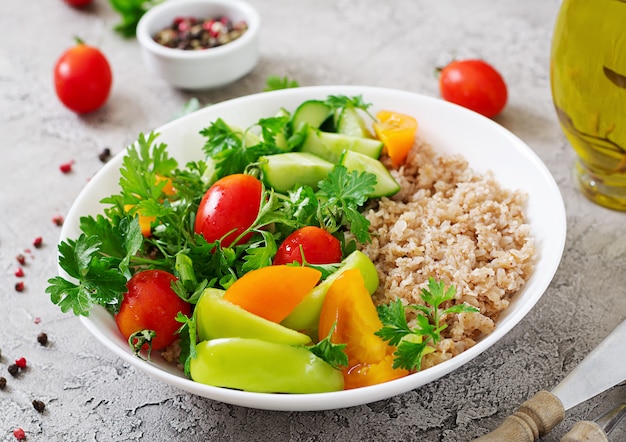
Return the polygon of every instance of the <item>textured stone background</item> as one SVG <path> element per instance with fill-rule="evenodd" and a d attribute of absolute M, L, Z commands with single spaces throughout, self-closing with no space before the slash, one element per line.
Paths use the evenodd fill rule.
<path fill-rule="evenodd" d="M 555 0 L 438 0 L 334 0 L 251 0 L 262 16 L 262 61 L 250 75 L 233 85 L 214 91 L 192 94 L 175 90 L 146 71 L 140 60 L 137 41 L 120 39 L 111 29 L 119 19 L 105 0 L 95 0 L 92 8 L 75 11 L 60 0 L 6 1 L 0 2 L 0 238 L 0 372 L 10 383 L 0 394 L 0 440 L 13 441 L 12 428 L 24 427 L 30 441 L 124 441 L 129 440 L 304 441 L 348 440 L 465 442 L 493 428 L 535 391 L 556 385 L 623 317 L 626 311 L 624 262 L 626 258 L 625 215 L 592 205 L 576 190 L 570 175 L 573 155 L 559 129 L 550 99 L 548 68 L 551 31 L 559 3 Z M 192 96 L 207 104 L 263 90 L 267 75 L 287 75 L 304 85 L 357 84 L 389 87 L 438 96 L 434 69 L 454 57 L 476 56 L 492 62 L 506 78 L 511 95 L 507 110 L 496 120 L 528 143 L 544 161 L 557 180 L 565 200 L 568 219 L 567 243 L 561 266 L 542 300 L 517 327 L 489 351 L 438 381 L 385 401 L 327 412 L 269 412 L 231 406 L 196 397 L 147 378 L 99 345 L 73 316 L 61 314 L 44 293 L 47 278 L 55 275 L 55 245 L 59 232 L 51 217 L 65 214 L 87 180 L 103 165 L 96 157 L 105 146 L 118 153 L 142 131 L 150 131 L 170 119 Z M 104 50 L 114 70 L 114 87 L 108 104 L 99 111 L 81 118 L 66 110 L 56 99 L 52 85 L 52 66 L 76 35 Z M 626 388 L 621 385 L 570 411 L 565 422 L 543 440 L 556 441 L 578 419 L 593 417 L 624 396 Z M 28 249 L 24 293 L 15 292 L 15 255 Z M 7 374 L 7 366 L 19 356 L 26 357 L 30 367 L 16 378 Z M 62 176 L 57 166 L 73 159 L 74 173 Z M 35 339 L 40 330 L 49 333 L 49 346 L 41 347 Z M 46 402 L 46 411 L 39 415 L 30 404 L 34 398 Z M 41 250 L 30 246 L 38 235 L 45 240 Z M 626 440 L 626 434 L 622 428 L 613 434 L 612 440 Z"/>

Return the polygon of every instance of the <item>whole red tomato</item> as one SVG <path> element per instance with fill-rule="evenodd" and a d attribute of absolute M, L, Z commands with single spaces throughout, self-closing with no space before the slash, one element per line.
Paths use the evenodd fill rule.
<path fill-rule="evenodd" d="M 54 82 L 57 96 L 66 107 L 73 111 L 81 114 L 91 112 L 101 107 L 108 99 L 112 83 L 112 72 L 106 57 L 96 48 L 79 41 L 78 44 L 66 51 L 59 59 L 54 68 Z"/>
<path fill-rule="evenodd" d="M 177 338 L 176 331 L 182 326 L 175 319 L 179 312 L 189 316 L 191 312 L 191 305 L 180 298 L 171 288 L 171 284 L 176 280 L 175 276 L 165 271 L 157 270 L 147 270 L 135 274 L 127 283 L 128 292 L 125 294 L 119 312 L 114 316 L 120 333 L 127 339 L 134 333 L 143 330 L 153 330 L 157 335 L 152 341 L 152 350 L 158 350 L 163 349 L 174 342 Z"/>
<path fill-rule="evenodd" d="M 439 84 L 441 96 L 446 100 L 470 109 L 490 118 L 501 112 L 505 107 L 507 100 L 507 87 L 500 73 L 487 63 L 481 60 L 470 59 L 455 61 L 449 64 L 440 71 Z"/>
<path fill-rule="evenodd" d="M 274 258 L 274 265 L 288 264 L 296 261 L 302 264 L 302 254 L 308 264 L 328 264 L 341 262 L 342 257 L 342 253 L 340 241 L 324 229 L 314 226 L 306 226 L 295 231 L 282 242 Z"/>
<path fill-rule="evenodd" d="M 76 6 L 78 7 L 85 6 L 91 3 L 93 1 L 91 0 L 64 0 L 64 2 L 72 6 Z"/>
<path fill-rule="evenodd" d="M 196 216 L 194 229 L 196 233 L 201 234 L 209 243 L 221 239 L 221 247 L 230 247 L 237 238 L 254 223 L 258 215 L 261 203 L 262 185 L 258 179 L 252 176 L 244 174 L 233 174 L 222 178 L 217 181 L 207 190 L 200 203 Z M 251 235 L 246 235 L 239 243 L 247 241 Z"/>

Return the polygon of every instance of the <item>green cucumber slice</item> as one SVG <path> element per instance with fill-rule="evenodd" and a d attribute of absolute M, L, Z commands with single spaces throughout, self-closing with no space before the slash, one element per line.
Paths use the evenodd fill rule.
<path fill-rule="evenodd" d="M 368 196 L 372 198 L 376 198 L 384 196 L 390 196 L 396 193 L 400 190 L 400 186 L 392 176 L 387 168 L 379 161 L 361 153 L 347 150 L 340 163 L 350 171 L 355 170 L 361 172 L 368 172 L 376 175 L 377 181 L 373 192 Z"/>
<path fill-rule="evenodd" d="M 313 154 L 302 152 L 289 152 L 264 156 L 260 158 L 260 166 L 265 184 L 272 187 L 277 191 L 282 192 L 286 192 L 293 189 L 297 185 L 307 185 L 317 190 L 317 185 L 319 181 L 324 179 L 335 165 Z"/>
<path fill-rule="evenodd" d="M 351 107 L 345 107 L 337 114 L 335 114 L 335 122 L 336 132 L 341 134 L 364 138 L 373 138 L 373 137 L 364 120 L 355 108 Z"/>
<path fill-rule="evenodd" d="M 383 148 L 383 143 L 378 140 L 326 132 L 309 128 L 304 142 L 300 148 L 302 152 L 309 152 L 333 163 L 339 162 L 344 151 L 346 150 L 359 152 L 369 157 L 376 159 L 380 156 Z"/>
<path fill-rule="evenodd" d="M 294 132 L 299 130 L 305 122 L 309 127 L 317 129 L 321 126 L 324 121 L 328 119 L 332 111 L 331 107 L 322 101 L 318 100 L 309 100 L 302 103 L 294 112 L 292 118 L 292 127 Z"/>

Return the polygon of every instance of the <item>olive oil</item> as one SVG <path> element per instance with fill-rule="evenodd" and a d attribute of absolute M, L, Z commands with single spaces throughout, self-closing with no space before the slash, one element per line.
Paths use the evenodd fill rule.
<path fill-rule="evenodd" d="M 598 204 L 618 210 L 626 210 L 626 0 L 563 0 L 555 26 L 552 44 L 550 71 L 553 100 L 561 126 L 568 140 L 576 152 L 578 157 L 575 169 L 583 193 Z"/>

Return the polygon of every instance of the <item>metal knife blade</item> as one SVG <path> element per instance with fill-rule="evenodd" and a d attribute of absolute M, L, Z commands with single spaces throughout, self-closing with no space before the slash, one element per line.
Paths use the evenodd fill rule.
<path fill-rule="evenodd" d="M 560 399 L 565 411 L 626 380 L 626 320 L 623 320 L 602 342 L 585 357 L 581 363 L 570 372 L 551 392 Z"/>
<path fill-rule="evenodd" d="M 587 355 L 579 365 L 550 392 L 542 390 L 522 404 L 514 414 L 507 417 L 501 425 L 491 432 L 475 440 L 475 442 L 494 442 L 506 440 L 508 442 L 532 442 L 537 438 L 548 433 L 564 419 L 565 411 L 582 402 L 626 380 L 626 352 L 624 346 L 626 339 L 626 319 L 624 319 L 598 346 Z"/>

